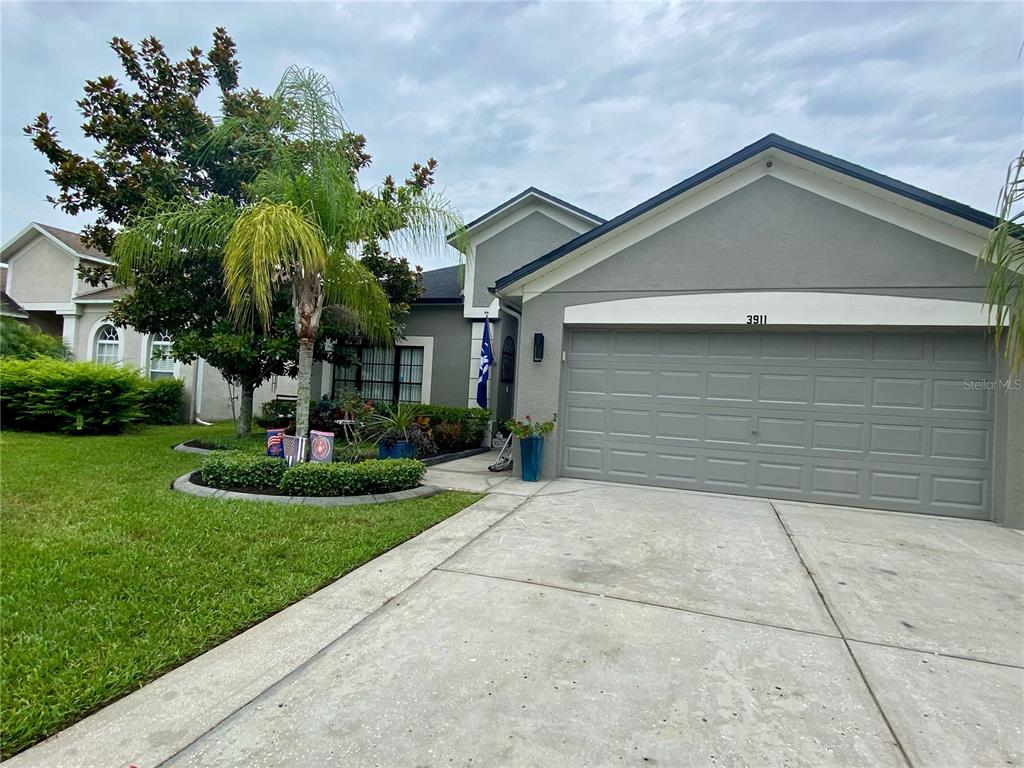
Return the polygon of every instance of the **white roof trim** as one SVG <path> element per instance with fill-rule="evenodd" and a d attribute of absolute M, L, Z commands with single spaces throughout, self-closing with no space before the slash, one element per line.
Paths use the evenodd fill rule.
<path fill-rule="evenodd" d="M 542 203 L 566 214 L 577 220 L 587 222 L 594 226 L 601 224 L 604 220 L 591 215 L 587 215 L 578 210 L 567 206 L 552 198 L 536 191 L 531 190 L 526 193 L 512 198 L 474 222 L 467 228 L 467 232 L 474 232 L 507 214 L 510 210 L 524 205 Z"/>
<path fill-rule="evenodd" d="M 990 325 L 988 306 L 978 302 L 872 294 L 825 292 L 768 291 L 764 292 L 719 292 L 652 296 L 569 306 L 564 309 L 564 323 L 569 324 L 629 326 L 645 325 L 692 325 L 696 326 L 747 325 L 762 327 L 793 326 L 850 326 L 869 327 L 914 326 L 983 327 Z"/>
<path fill-rule="evenodd" d="M 519 296 L 529 300 L 661 230 L 762 178 L 770 176 L 914 233 L 964 252 L 965 256 L 974 259 L 982 247 L 987 232 L 985 228 L 933 209 L 867 183 L 821 167 L 776 148 L 770 148 L 727 171 L 714 177 L 623 225 L 609 230 L 606 234 L 500 290 L 502 295 Z"/>
<path fill-rule="evenodd" d="M 45 238 L 66 253 L 77 259 L 84 259 L 107 265 L 113 265 L 114 262 L 106 258 L 80 252 L 70 247 L 62 241 L 34 222 L 31 222 L 16 235 L 5 243 L 0 249 L 0 253 L 4 253 L 10 248 L 16 245 L 25 235 L 34 230 L 37 233 Z"/>

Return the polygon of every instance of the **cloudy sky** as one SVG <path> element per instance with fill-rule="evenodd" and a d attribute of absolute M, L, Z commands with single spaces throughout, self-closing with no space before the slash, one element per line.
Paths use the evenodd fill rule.
<path fill-rule="evenodd" d="M 75 149 L 88 150 L 74 105 L 87 78 L 119 71 L 107 43 L 115 34 L 133 41 L 156 34 L 177 59 L 192 45 L 208 47 L 214 26 L 225 25 L 239 47 L 243 84 L 269 91 L 289 64 L 310 65 L 329 75 L 341 96 L 350 126 L 366 134 L 376 163 L 363 181 L 372 184 L 388 173 L 404 174 L 411 162 L 433 156 L 439 160 L 438 181 L 468 220 L 532 184 L 608 218 L 772 131 L 976 207 L 991 211 L 1008 162 L 1021 148 L 1024 112 L 1020 51 L 1024 35 L 1024 3 L 693 3 L 268 3 L 0 3 L 2 20 L 2 240 L 7 240 L 32 219 L 75 228 L 76 222 L 44 201 L 51 188 L 45 164 L 20 131 L 36 114 L 45 110 Z"/>

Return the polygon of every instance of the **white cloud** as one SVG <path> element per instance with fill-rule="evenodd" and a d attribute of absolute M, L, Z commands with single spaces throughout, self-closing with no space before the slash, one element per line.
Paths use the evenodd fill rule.
<path fill-rule="evenodd" d="M 74 148 L 87 148 L 74 106 L 86 78 L 119 71 L 105 42 L 114 32 L 133 41 L 154 33 L 176 58 L 192 45 L 208 46 L 213 25 L 224 24 L 237 41 L 245 85 L 270 90 L 287 64 L 307 64 L 328 73 L 337 87 L 351 127 L 366 134 L 375 163 L 364 176 L 369 184 L 389 173 L 402 178 L 412 162 L 433 156 L 440 162 L 437 179 L 465 215 L 473 217 L 532 184 L 605 216 L 614 215 L 772 131 L 979 208 L 990 209 L 1010 157 L 1020 150 L 1023 84 L 1017 55 L 1024 5 L 955 3 L 700 3 L 352 3 L 330 6 L 303 3 L 247 4 L 193 2 L 185 15 L 176 4 L 135 5 L 2 3 L 3 235 L 10 236 L 29 219 L 63 221 L 43 199 L 52 189 L 43 160 L 20 134 L 21 126 L 45 109 Z"/>
<path fill-rule="evenodd" d="M 425 23 L 423 16 L 415 13 L 397 19 L 383 27 L 378 36 L 379 41 L 407 45 L 417 38 L 424 31 Z"/>

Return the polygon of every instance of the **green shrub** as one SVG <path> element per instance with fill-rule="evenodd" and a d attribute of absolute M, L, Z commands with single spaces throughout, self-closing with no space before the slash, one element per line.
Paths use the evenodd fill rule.
<path fill-rule="evenodd" d="M 346 496 L 393 492 L 417 487 L 424 475 L 427 467 L 421 462 L 413 459 L 386 459 L 382 460 L 370 460 L 355 464 L 325 463 L 302 463 L 289 468 L 285 471 L 280 487 L 283 492 L 295 496 Z"/>
<path fill-rule="evenodd" d="M 418 415 L 426 417 L 429 421 L 431 430 L 438 449 L 445 452 L 469 449 L 479 447 L 491 418 L 490 410 L 477 408 L 463 408 L 451 406 L 419 404 L 414 406 Z"/>
<path fill-rule="evenodd" d="M 0 361 L 0 415 L 5 425 L 40 431 L 59 431 L 72 434 L 117 433 L 139 416 L 138 401 L 143 379 L 132 369 L 81 362 L 69 362 L 51 358 L 37 357 L 30 360 L 5 358 Z"/>
<path fill-rule="evenodd" d="M 286 462 L 280 458 L 254 454 L 241 451 L 214 451 L 205 458 L 201 468 L 203 480 L 209 486 L 226 490 L 243 488 L 248 489 L 276 489 L 280 484 L 287 468 Z"/>
<path fill-rule="evenodd" d="M 62 339 L 40 331 L 36 328 L 24 323 L 8 319 L 0 319 L 0 356 L 7 358 L 28 359 L 40 356 L 63 360 L 68 358 L 68 353 Z"/>
<path fill-rule="evenodd" d="M 147 423 L 167 425 L 183 423 L 183 382 L 173 378 L 165 378 L 146 382 L 141 388 L 139 394 L 139 405 L 142 416 L 141 420 Z"/>

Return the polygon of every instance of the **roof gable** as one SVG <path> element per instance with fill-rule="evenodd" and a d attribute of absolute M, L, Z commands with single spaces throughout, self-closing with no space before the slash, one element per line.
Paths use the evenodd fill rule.
<path fill-rule="evenodd" d="M 495 290 L 507 288 L 552 265 L 559 260 L 673 202 L 727 175 L 752 164 L 762 156 L 767 157 L 780 153 L 805 166 L 813 166 L 869 186 L 891 196 L 895 196 L 943 215 L 967 222 L 977 227 L 990 228 L 995 224 L 995 217 L 964 204 L 943 197 L 774 134 L 769 135 L 675 185 L 497 280 Z"/>
<path fill-rule="evenodd" d="M 70 231 L 48 225 L 32 222 L 5 244 L 0 251 L 6 261 L 9 251 L 19 250 L 36 236 L 42 236 L 54 244 L 63 252 L 75 258 L 83 258 L 99 263 L 110 265 L 114 263 L 96 249 L 85 245 L 78 234 Z"/>
<path fill-rule="evenodd" d="M 514 213 L 530 205 L 539 203 L 553 207 L 579 220 L 590 227 L 604 223 L 605 219 L 535 187 L 530 187 L 473 220 L 466 225 L 466 229 L 470 234 L 494 223 L 498 220 Z"/>

